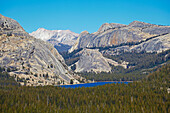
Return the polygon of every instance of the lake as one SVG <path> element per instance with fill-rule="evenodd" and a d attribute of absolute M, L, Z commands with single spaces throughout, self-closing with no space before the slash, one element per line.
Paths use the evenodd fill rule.
<path fill-rule="evenodd" d="M 89 83 L 81 84 L 67 85 L 62 85 L 58 87 L 71 88 L 85 87 L 93 87 L 107 84 L 111 84 L 116 83 L 114 84 L 118 83 L 122 83 L 127 84 L 131 82 L 116 82 L 112 81 L 114 82 L 101 82 Z"/>

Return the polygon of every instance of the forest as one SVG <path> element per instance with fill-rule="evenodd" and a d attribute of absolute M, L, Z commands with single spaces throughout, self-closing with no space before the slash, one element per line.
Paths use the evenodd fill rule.
<path fill-rule="evenodd" d="M 3 71 L 0 74 L 1 83 L 5 78 L 10 84 L 0 84 L 0 112 L 5 113 L 11 113 L 15 112 L 19 113 L 28 112 L 51 112 L 78 113 L 82 113 L 86 112 L 93 113 L 111 113 L 120 112 L 129 113 L 127 112 L 134 113 L 170 113 L 169 105 L 170 107 L 170 98 L 167 90 L 170 86 L 170 65 L 165 65 L 156 71 L 146 76 L 146 78 L 139 81 L 134 81 L 133 83 L 125 84 L 109 84 L 101 86 L 84 88 L 75 88 L 75 89 L 50 86 L 43 86 L 45 87 L 40 86 L 36 87 L 30 86 L 28 87 L 11 84 L 14 80 L 9 77 L 5 77 L 9 75 Z"/>

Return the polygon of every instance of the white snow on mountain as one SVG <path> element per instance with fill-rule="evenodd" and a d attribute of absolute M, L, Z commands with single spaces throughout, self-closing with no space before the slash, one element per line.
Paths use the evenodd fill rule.
<path fill-rule="evenodd" d="M 76 40 L 79 35 L 79 34 L 73 32 L 69 30 L 48 30 L 43 28 L 39 28 L 39 29 L 31 33 L 30 34 L 30 35 L 36 37 L 34 38 L 40 39 L 46 41 L 50 41 L 51 44 L 52 42 L 55 46 L 55 42 L 57 46 L 59 42 L 60 43 L 71 46 L 75 43 Z"/>

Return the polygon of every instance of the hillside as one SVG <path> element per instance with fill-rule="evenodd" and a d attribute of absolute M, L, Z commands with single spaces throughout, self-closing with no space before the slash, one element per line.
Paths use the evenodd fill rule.
<path fill-rule="evenodd" d="M 126 68 L 126 62 L 124 65 L 122 62 L 122 64 L 107 58 L 103 57 L 103 55 L 96 49 L 84 49 L 78 53 L 76 53 L 80 55 L 80 56 L 79 60 L 71 66 L 72 69 L 75 68 L 74 71 L 77 72 L 93 72 L 97 73 L 106 72 L 111 72 L 111 68 L 110 65 L 119 66 L 123 66 L 121 67 Z"/>
<path fill-rule="evenodd" d="M 24 81 L 26 81 L 26 85 L 41 85 L 64 84 L 69 84 L 71 79 L 76 83 L 80 83 L 74 78 L 75 77 L 79 78 L 76 75 L 73 77 L 73 73 L 69 71 L 67 66 L 63 58 L 53 46 L 49 43 L 35 38 L 31 36 L 26 32 L 24 30 L 19 24 L 19 23 L 14 20 L 9 18 L 2 15 L 0 15 L 0 66 L 6 69 L 8 68 L 10 69 L 9 74 L 15 78 L 18 83 L 19 81 L 21 85 L 24 85 Z"/>
<path fill-rule="evenodd" d="M 169 49 L 160 53 L 152 52 L 154 53 L 143 51 L 139 52 L 137 51 L 129 52 L 126 46 L 124 46 L 119 47 L 111 47 L 91 49 L 80 49 L 71 53 L 64 53 L 61 55 L 65 58 L 66 64 L 70 66 L 72 70 L 74 70 L 78 72 L 78 74 L 86 78 L 87 79 L 99 81 L 120 81 L 118 80 L 126 81 L 130 81 L 139 80 L 146 77 L 147 74 L 152 72 L 154 71 L 162 65 L 170 63 L 170 51 Z M 108 60 L 106 61 L 110 60 L 115 63 L 108 62 L 109 64 L 109 68 L 104 68 L 104 65 L 101 71 L 100 68 L 103 66 L 97 65 L 104 61 L 102 59 Z M 84 52 L 87 54 L 82 54 L 84 50 L 87 50 L 92 52 Z M 81 69 L 83 70 L 88 69 L 88 71 L 78 71 L 76 70 Z M 110 72 L 105 71 L 104 69 L 111 69 Z M 96 72 L 91 70 L 100 70 L 100 71 Z M 81 66 L 81 68 L 78 67 Z"/>
<path fill-rule="evenodd" d="M 169 59 L 170 39 L 170 26 L 157 25 L 136 21 L 134 21 L 127 25 L 111 23 L 106 23 L 101 26 L 98 31 L 90 34 L 88 31 L 85 31 L 80 34 L 76 42 L 68 52 L 69 53 L 62 53 L 67 65 L 71 65 L 73 70 L 77 72 L 88 79 L 93 80 L 101 81 L 106 80 L 138 80 L 145 77 L 147 73 L 149 73 L 155 70 L 154 68 L 158 67 L 163 64 L 169 63 L 170 57 Z M 78 53 L 86 48 L 92 51 L 98 49 L 102 57 L 111 59 L 118 64 L 117 66 L 110 64 L 107 69 L 110 69 L 110 71 L 101 70 L 100 73 L 92 73 L 95 71 L 89 71 L 90 70 L 100 70 L 100 67 L 94 66 L 96 64 L 95 60 L 90 60 L 91 64 L 84 64 L 88 62 L 80 62 L 81 58 L 88 58 L 90 55 L 83 55 Z M 78 66 L 80 66 L 88 67 L 88 71 L 76 71 L 76 67 L 80 70 Z M 102 61 L 101 59 L 98 59 L 98 63 Z M 122 68 L 121 65 L 123 65 L 127 68 Z M 98 57 L 96 55 L 96 60 Z M 83 67 L 80 69 L 84 69 Z M 104 69 L 106 68 L 101 68 Z"/>

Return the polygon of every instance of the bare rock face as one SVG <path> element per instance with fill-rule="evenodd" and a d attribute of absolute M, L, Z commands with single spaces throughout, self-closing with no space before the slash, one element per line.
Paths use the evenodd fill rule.
<path fill-rule="evenodd" d="M 73 79 L 75 84 L 76 83 L 80 83 L 74 78 L 73 73 L 69 72 L 67 66 L 63 58 L 53 46 L 49 43 L 35 38 L 31 36 L 23 30 L 23 28 L 14 20 L 0 15 L 0 30 L 1 28 L 0 35 L 0 65 L 1 67 L 10 68 L 11 72 L 10 71 L 10 75 L 15 77 L 16 80 L 22 84 L 25 82 L 27 86 L 28 85 L 52 85 L 64 83 L 65 84 L 69 84 L 71 79 Z"/>
<path fill-rule="evenodd" d="M 132 27 L 137 27 L 141 28 L 154 26 L 154 24 L 151 24 L 138 21 L 134 21 L 132 22 L 127 26 Z"/>
<path fill-rule="evenodd" d="M 121 27 L 125 27 L 126 25 L 114 23 L 107 23 L 103 24 L 99 29 L 98 32 L 102 32 L 110 29 L 120 28 Z"/>
<path fill-rule="evenodd" d="M 167 33 L 170 33 L 170 26 L 160 26 L 152 24 L 136 21 L 134 21 L 128 25 L 116 24 L 112 23 L 108 24 L 108 23 L 102 25 L 97 32 L 90 34 L 86 32 L 85 34 L 84 32 L 80 34 L 76 42 L 69 51 L 70 52 L 71 52 L 77 49 L 89 47 L 103 47 L 107 46 L 118 45 L 123 43 L 132 42 L 138 42 L 142 40 L 145 40 L 151 37 Z"/>
<path fill-rule="evenodd" d="M 97 73 L 104 72 L 111 72 L 111 68 L 109 64 L 116 66 L 121 66 L 125 68 L 126 68 L 126 64 L 125 63 L 123 64 L 118 64 L 117 62 L 107 58 L 103 57 L 101 53 L 96 49 L 84 49 L 79 53 L 81 53 L 80 60 L 77 60 L 79 61 L 75 63 L 76 67 L 75 72 L 93 72 Z"/>
<path fill-rule="evenodd" d="M 138 45 L 134 46 L 130 48 L 130 51 L 135 51 L 139 52 L 143 51 L 150 52 L 155 52 L 159 53 L 163 51 L 165 51 L 169 49 L 170 49 L 170 34 L 165 34 L 167 35 L 160 36 L 156 38 L 154 38 L 145 42 L 142 43 Z"/>
<path fill-rule="evenodd" d="M 11 30 L 16 31 L 14 30 L 19 31 L 23 32 L 24 30 L 19 24 L 18 22 L 10 18 L 4 16 L 0 14 L 0 25 L 1 31 L 6 31 Z"/>
<path fill-rule="evenodd" d="M 15 36 L 28 36 L 30 35 L 26 32 L 25 31 L 20 25 L 18 22 L 10 18 L 4 16 L 0 14 L 0 35 L 5 34 L 9 35 L 8 36 L 13 34 Z"/>
<path fill-rule="evenodd" d="M 76 41 L 79 34 L 73 32 L 69 30 L 47 30 L 43 28 L 39 28 L 38 30 L 31 33 L 30 34 L 30 35 L 35 37 L 35 38 L 43 40 L 53 44 L 56 48 L 57 50 L 63 52 L 61 51 L 66 51 L 71 48 L 71 47 L 75 42 Z"/>
<path fill-rule="evenodd" d="M 170 33 L 162 35 L 147 40 L 142 42 L 142 43 L 135 45 L 131 46 L 125 45 L 127 46 L 122 46 L 114 48 L 110 48 L 106 50 L 102 50 L 101 52 L 102 54 L 117 55 L 121 53 L 122 51 L 125 52 L 140 52 L 144 51 L 150 53 L 157 52 L 155 53 L 160 53 L 162 52 L 170 49 Z"/>

